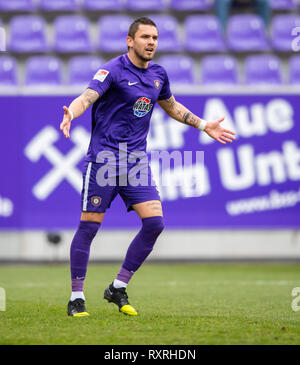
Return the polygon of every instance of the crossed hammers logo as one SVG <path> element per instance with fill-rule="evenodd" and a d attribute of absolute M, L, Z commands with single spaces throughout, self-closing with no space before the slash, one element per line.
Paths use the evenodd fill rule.
<path fill-rule="evenodd" d="M 69 152 L 67 155 L 63 155 L 53 144 L 60 138 L 60 135 L 54 127 L 50 126 L 46 126 L 33 138 L 25 148 L 25 155 L 33 162 L 37 162 L 43 155 L 54 167 L 40 180 L 35 185 L 32 191 L 35 197 L 40 200 L 45 200 L 57 187 L 65 178 L 80 194 L 82 186 L 82 176 L 80 171 L 76 166 L 86 153 L 89 141 L 89 133 L 82 127 L 78 126 L 72 131 L 71 140 L 75 145 Z"/>

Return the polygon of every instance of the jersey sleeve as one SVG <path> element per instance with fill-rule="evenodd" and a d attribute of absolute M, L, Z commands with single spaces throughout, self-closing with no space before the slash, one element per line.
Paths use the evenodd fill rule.
<path fill-rule="evenodd" d="M 170 89 L 169 79 L 166 71 L 163 68 L 163 76 L 164 80 L 163 85 L 160 92 L 158 99 L 159 100 L 163 100 L 171 98 L 172 94 L 171 90 Z"/>
<path fill-rule="evenodd" d="M 111 68 L 103 66 L 103 68 L 98 70 L 91 81 L 89 83 L 87 87 L 92 89 L 98 92 L 101 97 L 108 89 L 109 89 L 113 82 L 113 77 Z"/>

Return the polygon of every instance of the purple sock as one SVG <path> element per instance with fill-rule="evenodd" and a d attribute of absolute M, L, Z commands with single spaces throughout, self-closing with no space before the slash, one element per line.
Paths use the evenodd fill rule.
<path fill-rule="evenodd" d="M 121 268 L 116 278 L 116 279 L 121 281 L 125 283 L 128 283 L 133 275 L 133 272 L 131 272 L 127 270 L 123 267 L 121 267 Z"/>
<path fill-rule="evenodd" d="M 71 280 L 72 292 L 79 292 L 83 291 L 83 288 L 84 280 L 74 279 Z"/>
<path fill-rule="evenodd" d="M 162 231 L 164 227 L 163 217 L 159 216 L 155 216 L 142 219 L 142 228 L 131 243 L 127 251 L 127 253 L 121 269 L 117 276 L 117 279 L 122 281 L 128 283 L 132 276 L 135 271 L 140 267 L 151 252 L 156 241 L 159 235 Z"/>
<path fill-rule="evenodd" d="M 71 244 L 70 251 L 70 262 L 72 285 L 72 291 L 83 291 L 83 282 L 85 278 L 86 274 L 90 251 L 90 247 L 91 243 L 97 232 L 101 224 L 97 222 L 84 221 L 80 221 L 80 223 L 76 233 Z"/>

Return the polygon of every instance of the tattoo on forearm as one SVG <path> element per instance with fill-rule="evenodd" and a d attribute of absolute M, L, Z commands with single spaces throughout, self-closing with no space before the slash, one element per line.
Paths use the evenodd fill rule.
<path fill-rule="evenodd" d="M 198 117 L 191 112 L 185 107 L 181 104 L 175 101 L 174 95 L 170 98 L 165 100 L 166 104 L 164 104 L 164 108 L 167 113 L 172 117 L 177 120 L 183 123 L 193 127 L 196 128 L 198 127 L 201 121 Z"/>
<path fill-rule="evenodd" d="M 86 89 L 83 94 L 88 103 L 88 108 L 91 105 L 98 99 L 99 95 L 97 92 L 91 89 Z"/>
<path fill-rule="evenodd" d="M 84 103 L 80 98 L 80 101 L 83 111 L 84 112 L 86 108 Z"/>
<path fill-rule="evenodd" d="M 176 110 L 176 115 L 178 119 L 181 119 L 183 116 L 182 110 L 181 109 L 177 107 Z"/>
<path fill-rule="evenodd" d="M 175 99 L 172 95 L 172 97 L 168 99 L 166 99 L 166 101 L 169 105 L 170 108 L 173 108 L 174 107 L 176 102 L 175 103 Z"/>
<path fill-rule="evenodd" d="M 199 118 L 192 113 L 190 112 L 188 112 L 183 114 L 183 123 L 184 123 L 188 125 L 193 127 L 198 128 L 198 127 L 200 123 L 200 118 Z"/>
<path fill-rule="evenodd" d="M 184 117 L 183 121 L 185 124 L 189 124 L 187 123 L 189 116 L 190 118 L 191 113 L 189 112 L 185 114 L 184 113 Z"/>

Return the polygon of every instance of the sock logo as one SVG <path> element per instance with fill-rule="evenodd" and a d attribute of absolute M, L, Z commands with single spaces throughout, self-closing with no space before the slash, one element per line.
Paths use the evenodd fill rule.
<path fill-rule="evenodd" d="M 91 204 L 96 207 L 100 206 L 102 200 L 103 199 L 97 196 L 93 196 L 92 198 L 91 196 Z"/>

